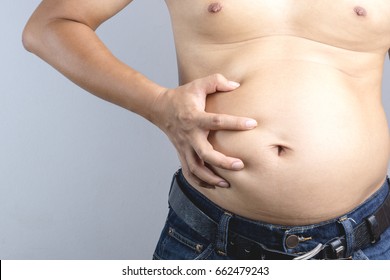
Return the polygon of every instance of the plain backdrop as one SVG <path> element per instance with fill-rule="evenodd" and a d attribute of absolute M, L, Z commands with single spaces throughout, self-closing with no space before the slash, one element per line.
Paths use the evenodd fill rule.
<path fill-rule="evenodd" d="M 21 33 L 27 20 L 40 1 L 3 0 L 0 11 L 0 171 L 0 259 L 151 259 L 153 251 L 166 217 L 168 190 L 172 175 L 179 166 L 175 150 L 163 133 L 142 118 L 121 108 L 101 100 L 77 87 L 41 60 L 23 49 L 21 42 Z M 151 79 L 167 87 L 175 87 L 177 83 L 176 59 L 168 11 L 163 0 L 135 0 L 132 4 L 97 30 L 98 34 L 116 56 Z M 390 67 L 387 59 L 383 84 L 383 101 L 389 119 L 390 114 Z"/>

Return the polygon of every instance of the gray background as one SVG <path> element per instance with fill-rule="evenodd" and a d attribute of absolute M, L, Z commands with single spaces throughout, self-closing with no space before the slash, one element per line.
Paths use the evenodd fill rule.
<path fill-rule="evenodd" d="M 0 259 L 150 259 L 167 213 L 167 194 L 172 173 L 180 166 L 175 151 L 165 136 L 151 124 L 137 116 L 91 95 L 74 85 L 39 59 L 24 50 L 21 43 L 21 33 L 26 21 L 40 1 L 3 0 L 0 11 L 0 80 Z M 177 86 L 176 61 L 169 17 L 163 0 L 135 0 L 131 5 L 100 28 L 98 33 L 111 50 L 121 59 L 153 80 L 167 87 Z M 390 116 L 390 67 L 387 59 L 384 80 L 384 103 L 388 117 Z"/>

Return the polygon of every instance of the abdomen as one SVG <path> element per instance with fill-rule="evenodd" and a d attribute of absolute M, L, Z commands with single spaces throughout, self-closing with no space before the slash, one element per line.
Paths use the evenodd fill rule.
<path fill-rule="evenodd" d="M 277 61 L 270 60 L 262 62 L 260 66 L 242 77 L 240 88 L 236 91 L 211 95 L 207 102 L 207 111 L 252 117 L 258 120 L 258 128 L 247 132 L 218 131 L 210 134 L 209 140 L 216 149 L 230 156 L 241 158 L 245 164 L 244 170 L 236 172 L 217 169 L 215 171 L 230 182 L 232 188 L 208 190 L 197 188 L 220 206 L 235 213 L 254 219 L 283 224 L 301 224 L 322 221 L 347 212 L 368 197 L 383 181 L 386 173 L 389 154 L 389 134 L 386 119 L 377 94 L 355 90 L 352 79 L 335 68 L 318 63 L 306 61 Z"/>

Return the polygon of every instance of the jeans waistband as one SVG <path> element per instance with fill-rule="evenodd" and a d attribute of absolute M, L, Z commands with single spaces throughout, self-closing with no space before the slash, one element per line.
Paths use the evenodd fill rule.
<path fill-rule="evenodd" d="M 296 254 L 305 251 L 311 250 L 320 243 L 325 244 L 337 237 L 345 235 L 345 228 L 343 224 L 345 220 L 351 221 L 352 226 L 356 226 L 362 222 L 365 218 L 376 211 L 385 200 L 389 193 L 389 185 L 388 178 L 381 188 L 363 203 L 351 211 L 340 217 L 319 223 L 315 224 L 300 226 L 288 226 L 272 224 L 253 220 L 229 213 L 212 202 L 193 188 L 186 180 L 180 170 L 175 175 L 174 180 L 188 199 L 195 205 L 197 210 L 187 206 L 184 204 L 180 206 L 186 212 L 186 216 L 195 221 L 203 219 L 208 219 L 217 226 L 228 214 L 229 231 L 233 232 L 251 240 L 262 243 L 267 248 L 284 252 L 287 254 Z M 215 235 L 215 227 L 199 229 L 206 238 L 213 238 Z M 298 239 L 299 246 L 290 246 L 289 242 L 291 235 Z M 196 226 L 197 222 L 191 223 Z M 202 227 L 202 223 L 197 224 Z"/>

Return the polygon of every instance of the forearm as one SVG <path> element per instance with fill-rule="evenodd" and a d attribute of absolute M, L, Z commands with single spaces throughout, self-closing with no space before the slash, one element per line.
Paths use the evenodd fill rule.
<path fill-rule="evenodd" d="M 246 118 L 205 112 L 206 95 L 235 90 L 240 84 L 229 81 L 221 75 L 212 75 L 195 80 L 174 89 L 167 89 L 156 84 L 114 57 L 94 32 L 99 25 L 117 13 L 133 0 L 69 0 L 65 1 L 53 0 L 43 0 L 30 19 L 23 34 L 23 42 L 27 50 L 31 51 L 46 61 L 78 85 L 97 96 L 134 112 L 148 119 L 162 130 L 168 137 L 176 148 L 185 173 L 201 185 L 225 187 L 229 185 L 224 179 L 213 173 L 209 166 L 213 166 L 233 170 L 241 170 L 244 166 L 241 160 L 226 156 L 214 150 L 207 138 L 211 130 L 249 130 L 256 126 L 256 121 Z"/>
<path fill-rule="evenodd" d="M 74 21 L 62 19 L 55 19 L 35 29 L 30 27 L 34 31 L 29 31 L 29 25 L 25 32 L 33 33 L 26 36 L 34 36 L 26 45 L 26 48 L 40 57 L 81 87 L 99 97 L 136 113 L 151 121 L 152 113 L 150 110 L 155 99 L 164 88 L 154 83 L 136 71 L 115 58 L 102 42 L 91 28 L 85 24 Z"/>

